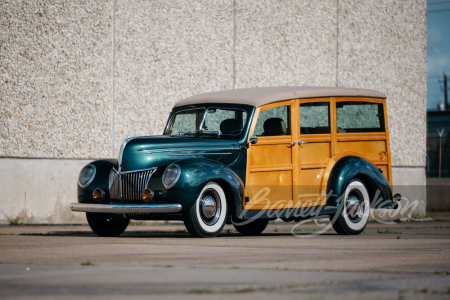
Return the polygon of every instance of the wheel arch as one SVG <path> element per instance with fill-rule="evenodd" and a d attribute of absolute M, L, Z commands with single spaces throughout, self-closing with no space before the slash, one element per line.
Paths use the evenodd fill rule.
<path fill-rule="evenodd" d="M 87 186 L 83 188 L 78 184 L 78 174 L 77 177 L 77 197 L 79 203 L 95 203 L 92 198 L 92 193 L 94 189 L 98 188 L 102 189 L 105 193 L 105 197 L 103 203 L 109 201 L 110 197 L 109 183 L 109 179 L 110 173 L 112 168 L 117 168 L 117 159 L 103 159 L 90 162 L 89 164 L 94 166 L 96 170 L 95 175 L 91 183 Z"/>
<path fill-rule="evenodd" d="M 220 178 L 214 181 L 215 182 L 223 189 L 223 190 L 225 194 L 226 200 L 228 207 L 228 216 L 232 216 L 231 215 L 235 216 L 239 215 L 236 212 L 236 208 L 241 206 L 243 206 L 238 204 L 242 203 L 238 197 L 237 199 L 233 191 L 233 187 L 226 181 Z"/>
<path fill-rule="evenodd" d="M 181 175 L 179 181 L 172 188 L 167 191 L 167 197 L 177 199 L 183 198 L 183 211 L 194 204 L 203 188 L 208 183 L 212 181 L 217 183 L 224 191 L 227 203 L 229 206 L 229 214 L 234 214 L 239 215 L 243 208 L 243 196 L 244 186 L 239 176 L 226 166 L 216 162 L 198 158 L 188 159 L 175 162 L 181 169 Z"/>
<path fill-rule="evenodd" d="M 387 180 L 373 164 L 361 157 L 349 155 L 343 157 L 336 162 L 333 167 L 328 178 L 326 193 L 330 196 L 326 199 L 326 205 L 338 208 L 341 200 L 341 195 L 343 195 L 346 187 L 352 179 L 358 179 L 364 184 L 368 192 L 372 208 L 373 207 L 377 207 L 382 203 L 383 207 L 388 205 L 392 200 L 392 191 L 389 183 Z"/>

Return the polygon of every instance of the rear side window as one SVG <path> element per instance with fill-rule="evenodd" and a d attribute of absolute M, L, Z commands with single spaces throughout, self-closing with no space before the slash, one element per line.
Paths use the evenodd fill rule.
<path fill-rule="evenodd" d="M 317 102 L 315 103 L 304 103 L 300 104 L 300 128 L 301 134 L 330 134 L 329 109 L 329 103 L 325 102 Z"/>
<path fill-rule="evenodd" d="M 383 104 L 352 101 L 354 102 L 336 102 L 336 110 L 337 132 L 341 133 L 376 132 L 385 132 L 384 120 Z"/>
<path fill-rule="evenodd" d="M 254 135 L 261 136 L 273 136 L 290 135 L 290 106 L 280 106 L 263 111 L 259 113 L 257 122 L 254 131 Z"/>

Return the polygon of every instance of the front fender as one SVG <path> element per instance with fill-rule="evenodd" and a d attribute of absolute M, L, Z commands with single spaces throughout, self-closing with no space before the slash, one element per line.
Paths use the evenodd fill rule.
<path fill-rule="evenodd" d="M 105 197 L 101 203 L 108 203 L 110 198 L 109 182 L 109 178 L 110 172 L 113 167 L 117 167 L 117 159 L 105 159 L 94 161 L 89 164 L 95 165 L 96 171 L 95 176 L 92 182 L 85 188 L 81 188 L 77 181 L 77 185 L 78 203 L 95 203 L 92 197 L 92 192 L 97 188 L 102 189 L 105 193 Z"/>
<path fill-rule="evenodd" d="M 180 166 L 181 174 L 177 183 L 165 193 L 164 198 L 170 201 L 174 200 L 182 205 L 184 211 L 190 208 L 196 201 L 205 185 L 210 181 L 214 181 L 220 185 L 224 190 L 229 208 L 229 212 L 233 212 L 238 216 L 243 208 L 242 202 L 243 198 L 243 184 L 239 177 L 234 172 L 223 165 L 218 163 L 203 159 L 187 159 L 175 162 Z"/>
<path fill-rule="evenodd" d="M 352 179 L 358 179 L 362 181 L 366 187 L 368 191 L 372 207 L 376 206 L 379 208 L 392 204 L 392 191 L 389 183 L 387 180 L 374 165 L 359 157 L 353 156 L 347 156 L 340 159 L 334 166 L 328 179 L 327 188 L 327 193 L 328 197 L 326 203 L 331 206 L 338 208 L 341 201 L 341 195 L 344 195 L 345 189 Z M 380 207 L 380 203 L 384 204 Z"/>

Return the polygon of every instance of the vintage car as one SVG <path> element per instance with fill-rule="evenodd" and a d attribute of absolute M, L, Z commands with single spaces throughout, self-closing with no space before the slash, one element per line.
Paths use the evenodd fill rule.
<path fill-rule="evenodd" d="M 199 237 L 213 237 L 220 233 L 226 223 L 234 225 L 237 231 L 245 235 L 257 235 L 265 229 L 269 221 L 280 218 L 288 222 L 328 216 L 333 220 L 333 226 L 338 234 L 352 235 L 362 233 L 368 221 L 370 210 L 374 208 L 394 208 L 401 196 L 391 194 L 392 177 L 389 136 L 385 94 L 376 91 L 359 89 L 316 87 L 261 87 L 214 92 L 192 96 L 177 103 L 170 114 L 163 135 L 128 138 L 123 142 L 118 159 L 105 159 L 92 162 L 80 171 L 78 185 L 78 203 L 71 203 L 71 211 L 85 212 L 91 229 L 100 236 L 118 236 L 126 230 L 130 219 L 145 220 L 183 220 L 190 234 Z"/>

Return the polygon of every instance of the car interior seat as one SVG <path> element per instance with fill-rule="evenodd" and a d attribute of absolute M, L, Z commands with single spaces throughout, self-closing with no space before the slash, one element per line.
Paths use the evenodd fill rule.
<path fill-rule="evenodd" d="M 239 120 L 237 119 L 227 119 L 223 121 L 222 121 L 220 125 L 220 128 L 221 134 L 230 134 L 234 131 L 236 131 L 232 134 L 236 134 L 239 133 L 238 130 L 242 130 L 242 127 Z"/>
<path fill-rule="evenodd" d="M 285 135 L 287 134 L 287 130 L 286 125 L 283 119 L 279 118 L 270 118 L 265 121 L 263 125 L 264 131 L 261 135 L 264 136 L 272 136 Z"/>

